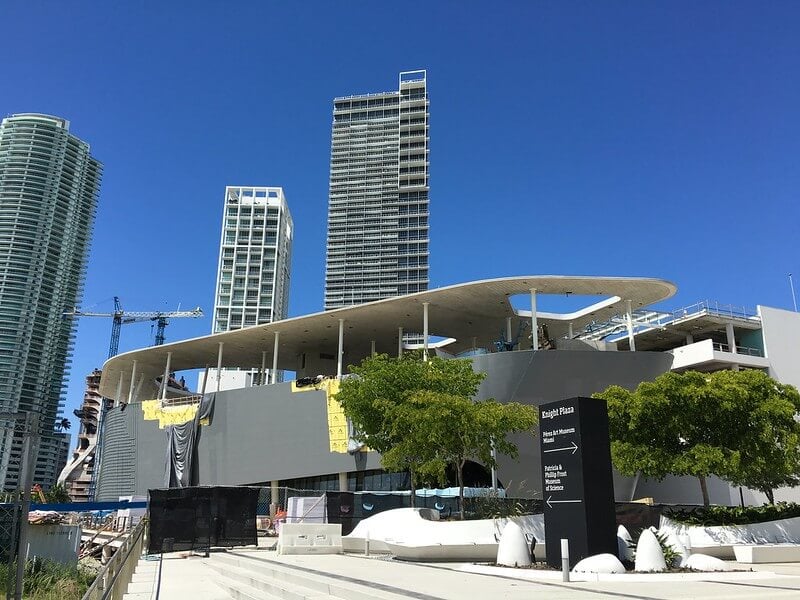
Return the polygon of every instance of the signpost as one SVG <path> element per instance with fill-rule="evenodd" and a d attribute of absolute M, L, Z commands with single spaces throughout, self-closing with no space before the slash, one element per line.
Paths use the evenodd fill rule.
<path fill-rule="evenodd" d="M 611 462 L 607 408 L 604 400 L 585 398 L 572 398 L 539 406 L 539 421 L 547 564 L 557 568 L 561 566 L 561 539 L 569 539 L 570 567 L 587 556 L 603 553 L 617 554 L 614 496 Z"/>

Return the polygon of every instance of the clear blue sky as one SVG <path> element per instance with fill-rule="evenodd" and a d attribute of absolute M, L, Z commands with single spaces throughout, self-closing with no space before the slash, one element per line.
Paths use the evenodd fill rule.
<path fill-rule="evenodd" d="M 427 68 L 431 101 L 431 275 L 433 287 L 487 277 L 529 274 L 643 275 L 671 279 L 680 290 L 667 309 L 706 298 L 743 305 L 792 306 L 787 273 L 800 274 L 797 242 L 800 184 L 800 2 L 393 2 L 47 2 L 2 0 L 0 113 L 41 112 L 64 116 L 104 164 L 104 178 L 82 306 L 110 312 L 114 294 L 132 311 L 202 306 L 207 316 L 201 320 L 174 320 L 167 329 L 167 341 L 207 334 L 210 328 L 224 186 L 231 184 L 283 186 L 296 224 L 289 313 L 302 314 L 322 308 L 332 97 L 394 89 L 399 70 Z M 67 415 L 81 402 L 84 375 L 106 359 L 111 320 L 86 318 L 80 321 L 68 393 Z M 153 343 L 148 323 L 123 327 L 122 351 Z"/>

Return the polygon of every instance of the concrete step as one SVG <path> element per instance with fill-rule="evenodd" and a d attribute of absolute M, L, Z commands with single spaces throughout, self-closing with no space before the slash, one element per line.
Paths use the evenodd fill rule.
<path fill-rule="evenodd" d="M 247 598 L 249 594 L 255 593 L 257 598 L 261 597 L 280 598 L 284 600 L 332 600 L 332 596 L 325 592 L 309 588 L 297 583 L 280 578 L 273 577 L 275 571 L 267 571 L 257 570 L 251 567 L 242 567 L 215 561 L 208 561 L 208 566 L 218 572 L 221 577 L 215 582 L 235 598 Z"/>
<path fill-rule="evenodd" d="M 264 591 L 242 583 L 226 579 L 215 581 L 215 584 L 227 593 L 233 600 L 281 600 L 280 596 L 276 596 L 269 594 Z"/>
<path fill-rule="evenodd" d="M 403 593 L 395 593 L 379 589 L 367 581 L 360 582 L 350 579 L 346 580 L 325 574 L 312 572 L 308 569 L 284 564 L 277 560 L 248 554 L 244 555 L 233 552 L 214 555 L 212 560 L 223 569 L 220 573 L 224 575 L 228 570 L 237 569 L 245 571 L 250 579 L 267 581 L 271 584 L 298 586 L 301 590 L 291 589 L 291 593 L 300 593 L 302 598 L 303 590 L 319 595 L 309 598 L 327 598 L 347 600 L 407 600 L 414 595 Z"/>

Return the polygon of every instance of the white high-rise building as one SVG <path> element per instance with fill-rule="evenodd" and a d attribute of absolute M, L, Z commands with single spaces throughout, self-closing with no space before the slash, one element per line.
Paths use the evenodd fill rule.
<path fill-rule="evenodd" d="M 41 437 L 33 481 L 46 489 L 53 484 L 65 461 L 64 451 L 65 435 L 55 432 L 54 426 L 61 421 L 65 377 L 68 371 L 75 332 L 74 319 L 63 315 L 73 309 L 81 296 L 103 167 L 91 154 L 89 144 L 70 133 L 68 120 L 59 117 L 33 113 L 10 115 L 0 121 L 0 412 L 32 412 L 40 415 Z M 0 437 L 0 488 L 13 491 L 19 484 L 23 435 L 12 423 L 4 421 Z"/>
<path fill-rule="evenodd" d="M 429 227 L 429 107 L 425 71 L 400 72 L 398 90 L 334 99 L 331 153 L 325 292 L 325 310 L 372 301 L 429 289 Z"/>
<path fill-rule="evenodd" d="M 284 319 L 288 316 L 288 298 L 290 275 L 293 225 L 282 187 L 228 186 L 225 191 L 224 207 L 213 317 L 212 333 L 224 332 Z M 221 373 L 219 389 L 232 389 L 258 384 L 258 372 L 225 370 Z M 217 389 L 216 372 L 210 372 L 206 390 L 211 391 Z M 203 388 L 201 374 L 199 388 Z"/>

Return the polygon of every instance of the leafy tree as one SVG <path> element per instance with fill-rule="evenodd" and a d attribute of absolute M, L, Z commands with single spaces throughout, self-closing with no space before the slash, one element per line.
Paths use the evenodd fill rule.
<path fill-rule="evenodd" d="M 44 492 L 47 503 L 68 503 L 72 501 L 63 485 L 59 484 L 54 484 L 50 489 Z"/>
<path fill-rule="evenodd" d="M 712 374 L 710 382 L 721 401 L 731 397 L 741 398 L 742 409 L 739 413 L 739 420 L 747 427 L 739 441 L 740 457 L 738 468 L 727 479 L 734 485 L 739 485 L 758 490 L 765 494 L 770 504 L 774 504 L 774 489 L 783 486 L 794 486 L 800 484 L 800 426 L 795 417 L 800 411 L 800 395 L 793 386 L 778 383 L 762 371 L 747 370 L 738 372 L 722 371 Z M 741 427 L 735 429 L 741 431 Z"/>
<path fill-rule="evenodd" d="M 800 408 L 800 398 L 794 388 L 775 383 L 765 373 L 753 371 L 721 371 L 709 374 L 696 372 L 665 373 L 652 382 L 641 383 L 633 393 L 615 385 L 596 395 L 608 402 L 612 458 L 617 469 L 625 475 L 640 474 L 660 480 L 667 475 L 692 475 L 699 479 L 704 505 L 709 505 L 706 477 L 715 475 L 737 485 L 746 485 L 765 492 L 771 500 L 773 487 L 795 483 L 800 469 L 800 427 L 794 420 L 794 415 Z"/>
<path fill-rule="evenodd" d="M 708 398 L 706 381 L 707 375 L 695 371 L 682 374 L 668 373 L 661 375 L 652 382 L 643 382 L 633 393 L 616 385 L 595 396 L 606 400 L 608 406 L 612 459 L 616 468 L 624 475 L 632 476 L 639 472 L 644 476 L 661 480 L 668 475 L 686 475 L 698 477 L 705 506 L 709 504 L 706 478 L 711 475 L 726 476 L 737 468 L 740 456 L 738 450 L 732 450 L 725 438 L 727 434 L 723 424 L 731 420 L 726 407 Z"/>
<path fill-rule="evenodd" d="M 518 454 L 518 447 L 506 439 L 507 434 L 532 430 L 537 421 L 536 408 L 515 403 L 501 404 L 493 400 L 473 401 L 467 397 L 438 392 L 420 391 L 413 394 L 404 402 L 393 409 L 391 415 L 392 426 L 400 441 L 384 455 L 384 467 L 396 468 L 412 460 L 416 471 L 422 478 L 431 478 L 443 485 L 446 480 L 445 470 L 448 464 L 454 464 L 457 475 L 462 520 L 464 516 L 464 491 L 463 468 L 469 458 L 474 457 L 489 468 L 497 465 L 492 453 L 492 445 L 500 453 L 516 458 Z"/>
<path fill-rule="evenodd" d="M 491 449 L 492 439 L 498 452 L 517 456 L 517 447 L 505 439 L 507 433 L 532 428 L 536 418 L 534 409 L 516 404 L 502 405 L 490 400 L 473 403 L 472 399 L 485 375 L 474 372 L 470 361 L 435 358 L 423 362 L 419 353 L 408 353 L 399 358 L 390 358 L 385 355 L 367 358 L 358 366 L 351 366 L 350 370 L 355 376 L 343 380 L 336 398 L 355 427 L 355 438 L 381 454 L 384 468 L 392 470 L 408 470 L 411 475 L 413 505 L 416 485 L 421 482 L 444 482 L 446 466 L 451 463 L 456 465 L 463 501 L 463 467 L 468 457 L 475 456 L 486 465 L 494 465 Z"/>

